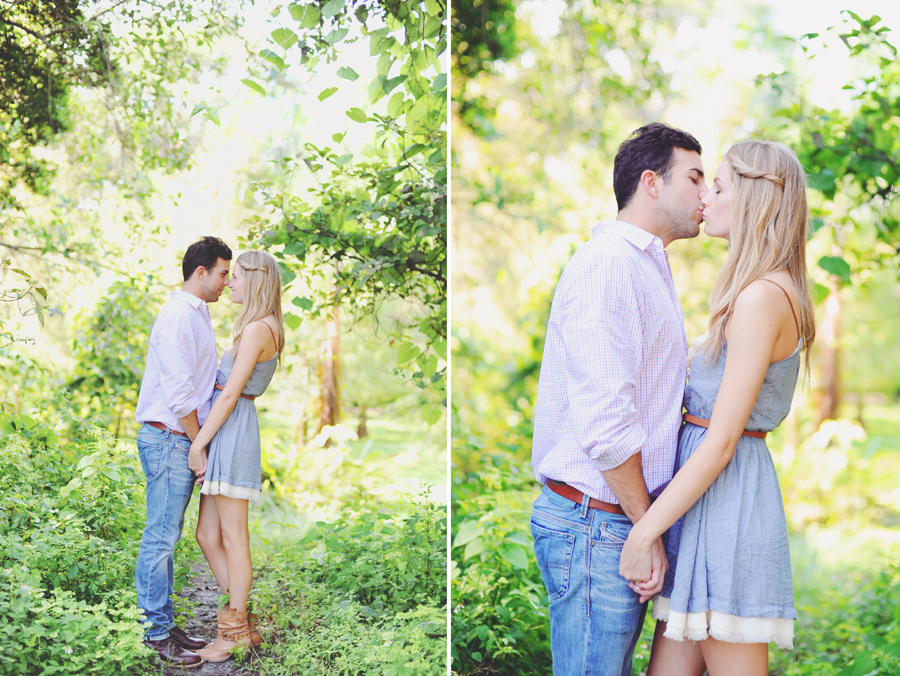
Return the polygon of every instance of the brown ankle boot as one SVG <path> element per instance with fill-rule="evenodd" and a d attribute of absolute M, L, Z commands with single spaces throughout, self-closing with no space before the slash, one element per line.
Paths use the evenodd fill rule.
<path fill-rule="evenodd" d="M 200 650 L 194 652 L 210 663 L 222 662 L 228 659 L 233 648 L 240 643 L 249 647 L 252 642 L 252 636 L 248 622 L 248 613 L 235 611 L 230 609 L 221 609 L 217 612 L 218 626 L 217 638 L 215 642 Z"/>
<path fill-rule="evenodd" d="M 258 646 L 262 643 L 261 635 L 256 625 L 257 619 L 256 613 L 250 612 L 248 614 L 248 623 L 251 636 L 250 635 L 252 646 Z"/>

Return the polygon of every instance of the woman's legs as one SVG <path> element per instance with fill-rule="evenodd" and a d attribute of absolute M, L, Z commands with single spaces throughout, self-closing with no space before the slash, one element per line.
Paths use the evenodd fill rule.
<path fill-rule="evenodd" d="M 246 612 L 248 598 L 252 580 L 252 564 L 249 543 L 248 516 L 248 500 L 232 498 L 217 494 L 214 498 L 219 518 L 222 537 L 227 558 L 227 573 L 230 609 L 239 612 Z"/>
<path fill-rule="evenodd" d="M 226 593 L 229 585 L 227 557 L 222 534 L 220 519 L 215 500 L 213 496 L 201 494 L 200 499 L 199 516 L 196 531 L 196 539 L 208 562 L 222 593 Z"/>
<path fill-rule="evenodd" d="M 711 637 L 699 643 L 703 656 L 709 671 L 710 676 L 765 676 L 768 672 L 768 643 L 733 643 L 720 641 Z"/>
<path fill-rule="evenodd" d="M 659 621 L 656 626 L 648 670 L 648 676 L 702 676 L 706 667 L 701 650 L 701 643 L 689 640 L 677 641 L 664 637 L 667 622 Z"/>

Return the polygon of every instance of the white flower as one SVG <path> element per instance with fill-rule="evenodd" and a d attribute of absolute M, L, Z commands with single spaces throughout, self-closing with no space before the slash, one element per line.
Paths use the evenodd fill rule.
<path fill-rule="evenodd" d="M 28 585 L 26 584 L 22 584 L 20 588 L 21 588 L 22 591 L 26 592 L 26 593 L 31 591 L 32 588 Z"/>
<path fill-rule="evenodd" d="M 73 653 L 73 649 L 67 646 L 65 647 L 64 648 L 64 652 L 67 654 L 71 654 Z"/>
<path fill-rule="evenodd" d="M 384 644 L 385 646 L 389 646 L 392 645 L 392 640 L 386 640 Z"/>

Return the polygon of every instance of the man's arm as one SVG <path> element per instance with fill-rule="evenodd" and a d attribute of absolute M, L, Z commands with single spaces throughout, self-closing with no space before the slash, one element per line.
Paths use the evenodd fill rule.
<path fill-rule="evenodd" d="M 569 399 L 576 440 L 581 450 L 590 457 L 632 523 L 637 523 L 651 505 L 642 472 L 641 450 L 647 440 L 634 399 L 643 358 L 642 347 L 644 329 L 634 281 L 626 262 L 615 256 L 602 256 L 592 261 L 576 280 L 565 335 L 569 383 Z M 644 591 L 655 593 L 660 590 L 667 567 L 667 561 L 661 539 L 657 538 L 646 566 Z"/>
<path fill-rule="evenodd" d="M 188 437 L 192 442 L 196 437 L 200 430 L 196 408 L 186 416 L 177 418 Z"/>
<path fill-rule="evenodd" d="M 199 357 L 189 318 L 182 313 L 174 313 L 167 321 L 166 325 L 158 327 L 160 331 L 158 347 L 159 355 L 160 380 L 165 404 L 181 422 L 193 414 L 196 421 L 196 411 L 200 402 L 195 388 L 194 377 L 194 369 Z"/>
<path fill-rule="evenodd" d="M 642 471 L 642 457 L 640 451 L 630 457 L 620 466 L 602 472 L 604 480 L 615 495 L 621 507 L 633 524 L 637 523 L 650 507 L 650 501 Z M 657 537 L 651 548 L 650 568 L 643 580 L 647 580 L 636 590 L 641 596 L 642 603 L 661 591 L 668 565 L 667 558 L 661 537 Z"/>

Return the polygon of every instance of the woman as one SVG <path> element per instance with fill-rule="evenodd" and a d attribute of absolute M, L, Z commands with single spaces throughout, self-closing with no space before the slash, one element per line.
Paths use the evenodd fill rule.
<path fill-rule="evenodd" d="M 259 645 L 261 639 L 255 627 L 248 623 L 247 603 L 252 579 L 252 568 L 248 528 L 248 502 L 258 504 L 261 487 L 261 454 L 259 428 L 253 400 L 264 392 L 274 373 L 284 345 L 280 270 L 274 257 L 265 251 L 248 251 L 237 258 L 229 285 L 233 301 L 244 306 L 233 330 L 233 345 L 222 357 L 209 416 L 191 446 L 188 465 L 203 481 L 196 538 L 223 593 L 229 593 L 229 606 L 218 610 L 218 634 L 215 642 L 195 652 L 209 662 L 225 662 L 231 649 L 239 643 Z M 209 444 L 208 461 L 203 455 Z"/>
<path fill-rule="evenodd" d="M 620 571 L 637 593 L 650 577 L 650 546 L 671 525 L 667 551 L 670 566 L 662 592 L 654 600 L 653 614 L 658 621 L 649 668 L 650 675 L 701 675 L 706 668 L 711 676 L 768 673 L 768 642 L 792 648 L 794 611 L 786 519 L 773 462 L 763 439 L 789 412 L 804 348 L 807 362 L 815 331 L 805 258 L 808 222 L 804 172 L 794 153 L 781 143 L 750 141 L 732 146 L 717 170 L 713 188 L 702 200 L 706 234 L 727 239 L 731 250 L 712 290 L 709 333 L 692 364 L 684 401 L 687 413 L 680 437 L 675 478 L 633 529 L 623 549 Z"/>

